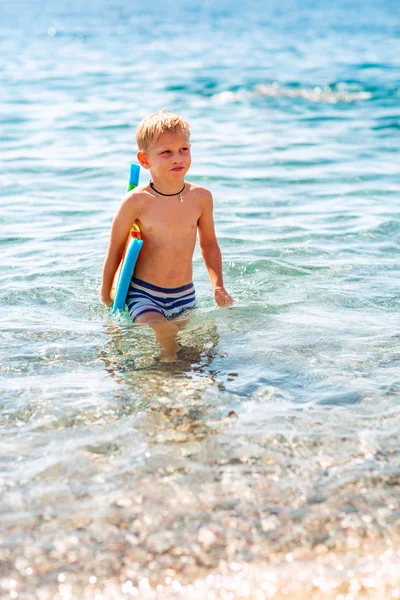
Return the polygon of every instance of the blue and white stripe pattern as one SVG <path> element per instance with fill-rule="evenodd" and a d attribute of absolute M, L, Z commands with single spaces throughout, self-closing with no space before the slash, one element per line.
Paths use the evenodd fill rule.
<path fill-rule="evenodd" d="M 196 298 L 194 284 L 190 283 L 181 287 L 175 288 L 161 288 L 137 278 L 132 277 L 128 292 L 126 301 L 130 315 L 133 321 L 143 314 L 152 312 L 157 313 L 166 318 L 172 318 L 177 316 L 189 309 L 195 308 Z"/>

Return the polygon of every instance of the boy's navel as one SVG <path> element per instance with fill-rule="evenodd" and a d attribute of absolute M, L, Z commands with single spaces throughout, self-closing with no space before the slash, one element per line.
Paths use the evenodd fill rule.
<path fill-rule="evenodd" d="M 171 278 L 175 277 L 176 273 L 175 271 L 170 271 L 168 275 L 169 277 L 170 278 Z"/>

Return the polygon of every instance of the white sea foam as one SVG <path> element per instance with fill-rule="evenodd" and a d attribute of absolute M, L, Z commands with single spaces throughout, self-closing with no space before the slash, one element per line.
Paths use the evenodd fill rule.
<path fill-rule="evenodd" d="M 334 88 L 328 85 L 316 86 L 312 88 L 302 87 L 295 88 L 283 85 L 275 81 L 270 84 L 261 83 L 257 85 L 250 91 L 243 90 L 219 92 L 213 96 L 213 100 L 218 104 L 224 104 L 247 99 L 258 96 L 273 97 L 284 97 L 307 100 L 313 102 L 329 103 L 333 104 L 340 103 L 350 103 L 369 100 L 372 98 L 372 93 L 367 91 L 357 90 L 350 88 L 344 84 L 340 84 Z"/>

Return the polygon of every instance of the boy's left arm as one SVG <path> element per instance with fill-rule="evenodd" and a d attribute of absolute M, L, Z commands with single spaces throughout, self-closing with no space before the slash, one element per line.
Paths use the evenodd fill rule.
<path fill-rule="evenodd" d="M 213 216 L 213 202 L 211 193 L 206 189 L 204 193 L 202 213 L 198 221 L 198 228 L 200 248 L 210 278 L 214 293 L 214 299 L 219 307 L 223 307 L 230 306 L 234 301 L 224 288 L 222 268 L 222 258 L 220 249 L 216 237 Z"/>

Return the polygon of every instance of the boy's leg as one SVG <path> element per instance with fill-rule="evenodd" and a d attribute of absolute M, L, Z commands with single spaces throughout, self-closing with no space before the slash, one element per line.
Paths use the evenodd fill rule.
<path fill-rule="evenodd" d="M 151 327 L 154 331 L 158 342 L 164 350 L 164 359 L 170 361 L 175 360 L 177 351 L 179 347 L 177 341 L 178 326 L 174 323 L 165 319 L 162 315 L 155 312 L 148 312 L 138 317 L 135 321 L 136 323 L 145 324 Z"/>

